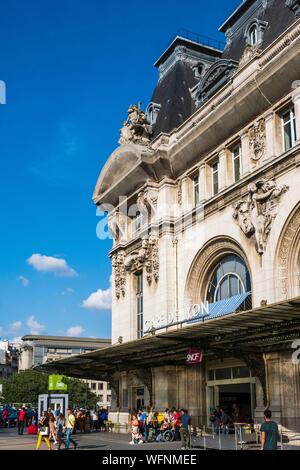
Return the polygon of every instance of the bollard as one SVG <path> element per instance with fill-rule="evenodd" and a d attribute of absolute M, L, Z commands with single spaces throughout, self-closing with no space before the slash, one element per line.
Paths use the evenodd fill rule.
<path fill-rule="evenodd" d="M 280 425 L 280 438 L 281 446 L 281 450 L 284 450 L 283 445 L 283 438 L 282 429 L 282 425 Z"/>
<path fill-rule="evenodd" d="M 235 449 L 237 452 L 238 448 L 238 444 L 237 433 L 237 427 L 236 423 L 234 423 L 235 435 Z"/>
<path fill-rule="evenodd" d="M 219 450 L 222 450 L 221 437 L 221 428 L 219 425 Z"/>
<path fill-rule="evenodd" d="M 206 439 L 205 426 L 203 426 L 203 433 L 204 443 L 203 441 L 204 450 L 206 450 Z"/>

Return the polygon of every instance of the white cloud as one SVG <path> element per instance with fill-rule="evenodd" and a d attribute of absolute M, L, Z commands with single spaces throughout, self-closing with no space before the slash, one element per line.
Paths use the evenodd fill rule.
<path fill-rule="evenodd" d="M 18 337 L 15 337 L 11 339 L 9 339 L 9 342 L 12 343 L 22 343 L 22 337 L 20 336 L 16 336 Z"/>
<path fill-rule="evenodd" d="M 25 288 L 26 287 L 28 286 L 30 282 L 28 278 L 27 280 L 27 278 L 23 276 L 20 276 L 17 278 Z"/>
<path fill-rule="evenodd" d="M 9 325 L 9 330 L 13 332 L 19 331 L 22 327 L 22 322 L 20 321 L 17 321 L 13 322 L 13 323 Z"/>
<path fill-rule="evenodd" d="M 37 335 L 41 333 L 44 329 L 44 325 L 41 324 L 36 320 L 34 315 L 33 315 L 28 318 L 26 323 L 27 325 L 31 330 L 30 329 L 30 334 L 35 335 Z"/>
<path fill-rule="evenodd" d="M 34 267 L 37 271 L 44 272 L 49 272 L 53 273 L 58 276 L 65 277 L 72 277 L 77 276 L 77 272 L 68 265 L 65 259 L 42 255 L 40 254 L 34 254 L 29 258 L 27 260 L 28 264 Z"/>
<path fill-rule="evenodd" d="M 90 295 L 87 299 L 83 301 L 82 306 L 84 308 L 94 310 L 107 310 L 111 309 L 112 303 L 112 291 L 110 287 L 109 289 L 105 290 L 100 289 Z"/>
<path fill-rule="evenodd" d="M 75 292 L 73 288 L 67 288 L 61 293 L 63 296 L 73 294 Z"/>
<path fill-rule="evenodd" d="M 70 327 L 67 331 L 67 336 L 72 336 L 77 337 L 81 335 L 85 330 L 82 326 L 72 326 L 74 327 Z"/>

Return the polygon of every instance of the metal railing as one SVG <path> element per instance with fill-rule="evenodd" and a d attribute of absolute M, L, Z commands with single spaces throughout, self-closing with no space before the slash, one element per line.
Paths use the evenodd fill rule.
<path fill-rule="evenodd" d="M 175 37 L 179 36 L 184 38 L 216 49 L 223 50 L 225 46 L 225 42 L 220 41 L 210 37 L 193 32 L 183 28 L 182 28 L 177 31 L 177 32 Z"/>
<path fill-rule="evenodd" d="M 259 450 L 261 447 L 261 424 L 251 423 L 235 423 L 229 427 L 219 426 L 215 428 L 212 426 L 201 426 L 191 429 L 190 436 L 190 448 L 198 448 L 202 450 L 212 449 L 219 450 L 250 450 L 248 449 Z M 300 433 L 286 430 L 280 423 L 278 427 L 279 431 L 278 448 L 280 450 L 285 450 L 295 448 L 300 449 Z"/>

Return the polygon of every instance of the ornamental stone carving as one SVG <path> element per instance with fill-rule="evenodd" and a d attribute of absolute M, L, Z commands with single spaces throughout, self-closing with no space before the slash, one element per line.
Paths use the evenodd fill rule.
<path fill-rule="evenodd" d="M 158 197 L 158 191 L 152 188 L 147 188 L 146 190 L 142 191 L 138 194 L 137 200 L 137 204 L 141 211 L 146 211 L 146 213 L 151 214 L 151 213 L 156 211 L 157 207 Z"/>
<path fill-rule="evenodd" d="M 273 220 L 275 219 L 278 211 L 278 205 L 281 197 L 289 188 L 285 185 L 277 185 L 275 181 L 264 178 L 254 183 L 250 183 L 248 187 L 248 194 L 246 198 L 242 199 L 235 204 L 233 217 L 238 223 L 241 229 L 248 238 L 254 237 L 256 245 L 257 252 L 261 255 L 265 252 L 267 243 L 268 236 L 272 227 Z"/>
<path fill-rule="evenodd" d="M 159 277 L 159 262 L 158 241 L 156 237 L 150 235 L 149 239 L 145 239 L 142 241 L 142 245 L 140 249 L 131 253 L 126 257 L 124 265 L 127 272 L 133 272 L 145 268 L 147 281 L 150 286 L 153 280 L 158 283 Z"/>
<path fill-rule="evenodd" d="M 115 294 L 118 300 L 126 295 L 126 273 L 132 273 L 139 270 L 145 269 L 146 277 L 148 284 L 151 285 L 153 281 L 158 282 L 159 278 L 159 258 L 158 239 L 152 235 L 147 239 L 142 239 L 142 246 L 138 249 L 126 255 L 125 250 L 121 250 L 116 254 L 113 255 L 112 260 L 112 266 L 114 270 L 115 288 Z"/>
<path fill-rule="evenodd" d="M 255 122 L 253 126 L 249 129 L 249 140 L 250 154 L 253 161 L 256 162 L 260 160 L 263 156 L 265 152 L 266 144 L 266 135 L 265 120 L 261 118 L 259 121 Z"/>
<path fill-rule="evenodd" d="M 252 58 L 253 58 L 261 52 L 260 45 L 255 45 L 253 46 L 249 44 L 248 43 L 245 47 L 244 51 L 239 63 L 239 68 L 243 67 L 246 64 L 252 60 Z"/>
<path fill-rule="evenodd" d="M 300 229 L 300 208 L 298 205 L 296 209 L 292 214 L 285 225 L 283 234 L 280 240 L 276 259 L 277 263 L 279 286 L 282 295 L 288 298 L 298 295 L 299 284 L 295 278 L 295 273 L 299 271 L 298 265 L 299 257 L 298 249 L 299 251 Z"/>
<path fill-rule="evenodd" d="M 125 297 L 126 277 L 126 273 L 124 264 L 125 258 L 125 252 L 126 251 L 122 250 L 117 253 L 118 254 L 113 255 L 112 260 L 112 266 L 114 270 L 114 276 L 115 292 L 117 299 L 120 299 L 121 297 Z"/>
<path fill-rule="evenodd" d="M 126 214 L 123 213 L 118 210 L 116 210 L 113 214 L 109 216 L 108 225 L 109 230 L 112 236 L 115 240 L 117 242 L 126 234 L 127 226 L 127 218 Z"/>
<path fill-rule="evenodd" d="M 141 103 L 140 102 L 136 105 L 130 105 L 128 112 L 128 116 L 120 132 L 120 137 L 119 144 L 121 145 L 130 144 L 149 145 L 152 132 L 152 128 L 147 119 L 145 114 L 140 107 Z"/>

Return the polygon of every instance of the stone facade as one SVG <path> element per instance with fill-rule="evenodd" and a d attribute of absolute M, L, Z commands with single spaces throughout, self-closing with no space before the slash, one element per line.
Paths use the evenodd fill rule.
<path fill-rule="evenodd" d="M 248 271 L 251 287 L 251 307 L 255 308 L 300 296 L 300 174 L 300 90 L 296 69 L 299 64 L 300 42 L 300 23 L 296 16 L 295 21 L 264 50 L 260 47 L 252 54 L 243 55 L 239 64 L 233 63 L 222 87 L 209 92 L 209 100 L 201 99 L 196 86 L 191 92 L 198 108 L 195 113 L 180 126 L 168 134 L 162 133 L 152 139 L 146 150 L 138 144 L 126 145 L 112 154 L 99 178 L 94 195 L 95 204 L 112 204 L 111 217 L 116 211 L 123 212 L 121 236 L 114 235 L 114 245 L 111 251 L 113 275 L 112 343 L 136 341 L 138 328 L 136 274 L 143 273 L 143 324 L 162 332 L 166 331 L 164 325 L 181 321 L 188 306 L 207 300 L 208 287 L 215 269 L 225 256 L 235 256 L 242 260 Z M 210 405 L 217 406 L 215 392 L 218 381 L 208 381 L 209 370 L 231 369 L 231 379 L 220 382 L 226 396 L 226 386 L 234 385 L 234 390 L 251 389 L 251 415 L 259 420 L 266 406 L 270 406 L 284 427 L 299 430 L 300 407 L 299 365 L 293 364 L 291 343 L 288 336 L 277 351 L 275 346 L 260 358 L 232 357 L 222 358 L 216 353 L 213 366 L 207 361 L 194 367 L 177 364 L 151 368 L 151 387 L 140 374 L 131 381 L 127 372 L 120 375 L 120 410 L 137 406 L 135 392 L 144 387 L 143 404 L 151 404 L 160 409 L 170 406 L 187 407 L 200 424 L 207 424 Z M 137 204 L 139 217 L 143 212 L 141 198 L 145 208 L 145 215 L 136 232 L 136 217 L 130 216 L 124 205 Z M 213 83 L 224 70 L 216 63 L 207 75 L 206 86 Z M 285 112 L 291 112 L 291 143 L 285 133 Z M 249 367 L 249 377 L 233 377 L 242 366 Z M 131 164 L 129 168 L 122 165 L 129 155 Z M 286 2 L 295 11 L 296 2 Z M 168 73 L 173 73 L 168 56 Z M 156 195 L 145 202 L 145 195 Z M 114 179 L 113 185 L 109 186 L 110 177 Z M 267 34 L 267 24 L 261 33 Z M 177 53 L 176 63 L 181 60 Z"/>

